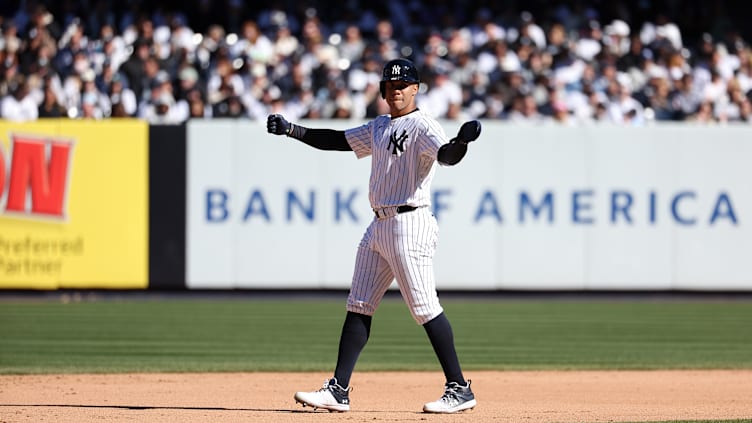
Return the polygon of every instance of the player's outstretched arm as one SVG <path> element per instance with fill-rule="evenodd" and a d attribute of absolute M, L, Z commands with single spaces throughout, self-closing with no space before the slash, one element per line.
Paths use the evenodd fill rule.
<path fill-rule="evenodd" d="M 279 135 L 285 135 L 299 140 L 315 148 L 323 150 L 348 151 L 352 150 L 345 137 L 344 131 L 340 131 L 328 129 L 310 129 L 287 121 L 282 115 L 276 114 L 268 115 L 267 124 L 267 131 L 272 134 Z"/>
<path fill-rule="evenodd" d="M 457 136 L 451 139 L 449 143 L 442 145 L 439 150 L 437 158 L 439 162 L 445 165 L 454 165 L 460 162 L 467 152 L 467 147 L 468 143 L 474 141 L 479 137 L 481 130 L 481 126 L 479 120 L 472 120 L 464 123 L 458 132 Z"/>

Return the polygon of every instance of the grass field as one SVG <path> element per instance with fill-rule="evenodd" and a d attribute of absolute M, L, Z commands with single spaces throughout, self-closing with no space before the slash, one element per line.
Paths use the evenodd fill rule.
<path fill-rule="evenodd" d="M 195 298 L 106 297 L 97 301 L 8 300 L 0 296 L 0 374 L 111 372 L 296 371 L 330 371 L 336 359 L 337 342 L 344 314 L 344 299 L 260 298 L 245 295 L 227 299 Z M 648 299 L 564 300 L 459 299 L 449 297 L 442 301 L 454 328 L 457 347 L 464 368 L 471 370 L 515 369 L 727 369 L 752 368 L 752 301 L 652 300 Z M 371 339 L 359 361 L 357 370 L 435 370 L 439 367 L 422 328 L 413 322 L 402 300 L 387 297 L 374 318 Z"/>

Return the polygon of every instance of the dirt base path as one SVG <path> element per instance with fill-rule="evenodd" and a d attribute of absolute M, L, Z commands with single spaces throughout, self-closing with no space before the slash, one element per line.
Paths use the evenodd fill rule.
<path fill-rule="evenodd" d="M 421 412 L 423 403 L 438 398 L 442 392 L 443 377 L 435 373 L 356 373 L 353 378 L 352 409 L 349 413 L 314 412 L 295 403 L 292 397 L 296 390 L 316 390 L 328 375 L 323 373 L 241 373 L 74 375 L 0 375 L 0 422 L 85 422 L 89 421 L 208 422 L 228 421 L 261 422 L 315 422 L 328 421 L 365 422 L 383 421 L 396 422 L 602 422 L 752 418 L 752 370 L 725 371 L 649 371 L 467 372 L 478 400 L 477 409 L 454 416 L 428 415 Z"/>

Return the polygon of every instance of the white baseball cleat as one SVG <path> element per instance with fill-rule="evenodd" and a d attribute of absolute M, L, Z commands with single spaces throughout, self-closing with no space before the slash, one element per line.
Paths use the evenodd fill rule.
<path fill-rule="evenodd" d="M 474 395 L 470 387 L 471 381 L 468 380 L 467 385 L 462 386 L 456 382 L 450 382 L 445 385 L 445 392 L 439 400 L 425 404 L 422 410 L 427 413 L 441 413 L 443 414 L 454 413 L 471 409 L 477 405 Z"/>
<path fill-rule="evenodd" d="M 300 403 L 304 406 L 311 406 L 315 410 L 319 408 L 329 410 L 327 411 L 345 412 L 350 410 L 349 393 L 352 388 L 343 388 L 337 382 L 336 377 L 324 382 L 323 386 L 320 390 L 312 392 L 296 392 L 294 396 L 296 402 Z"/>

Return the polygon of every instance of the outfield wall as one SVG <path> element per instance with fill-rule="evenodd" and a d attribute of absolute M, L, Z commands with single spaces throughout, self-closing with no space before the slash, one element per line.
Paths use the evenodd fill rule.
<path fill-rule="evenodd" d="M 752 290 L 752 188 L 752 128 L 674 125 L 646 128 L 602 127 L 530 127 L 484 122 L 484 132 L 459 166 L 439 169 L 434 182 L 434 208 L 441 230 L 435 265 L 438 287 L 449 289 L 501 289 Z M 367 198 L 370 159 L 357 160 L 352 152 L 322 152 L 286 138 L 266 135 L 263 125 L 246 122 L 194 122 L 188 126 L 187 234 L 186 277 L 188 288 L 346 288 L 349 284 L 357 243 L 372 217 Z M 343 122 L 305 122 L 310 126 L 343 128 Z M 459 123 L 445 122 L 447 133 L 456 133 Z"/>
<path fill-rule="evenodd" d="M 370 159 L 357 160 L 352 152 L 323 152 L 286 138 L 267 135 L 263 123 L 240 120 L 208 120 L 173 126 L 150 126 L 137 120 L 79 121 L 60 119 L 19 124 L 0 121 L 0 289 L 102 288 L 127 289 L 346 289 L 349 285 L 356 247 L 372 216 L 366 197 Z M 645 128 L 601 127 L 519 126 L 485 120 L 483 133 L 460 165 L 438 169 L 434 182 L 433 209 L 441 230 L 435 264 L 439 289 L 495 290 L 663 290 L 752 291 L 752 235 L 749 224 L 752 218 L 752 127 L 665 125 Z M 345 128 L 355 123 L 342 121 L 300 122 L 311 127 Z M 456 133 L 459 122 L 442 122 L 448 134 Z"/>
<path fill-rule="evenodd" d="M 117 289 L 145 289 L 148 285 L 148 124 L 137 120 L 122 120 L 105 122 L 53 119 L 19 124 L 0 121 L 0 288 L 25 289 L 87 288 L 94 287 Z"/>

